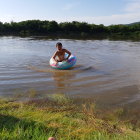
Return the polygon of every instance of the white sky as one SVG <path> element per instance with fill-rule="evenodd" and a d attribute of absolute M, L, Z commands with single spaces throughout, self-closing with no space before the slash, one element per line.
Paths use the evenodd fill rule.
<path fill-rule="evenodd" d="M 90 23 L 99 24 L 109 25 L 112 24 L 126 24 L 140 21 L 140 0 L 0 0 L 0 21 L 4 22 L 17 21 L 29 20 L 33 19 L 48 20 L 54 20 L 58 22 L 73 21 L 82 21 Z"/>

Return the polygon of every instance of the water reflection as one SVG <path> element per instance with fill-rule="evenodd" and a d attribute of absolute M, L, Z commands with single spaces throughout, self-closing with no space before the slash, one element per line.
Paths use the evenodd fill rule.
<path fill-rule="evenodd" d="M 56 87 L 56 92 L 59 93 L 65 93 L 66 94 L 68 90 L 72 85 L 72 84 L 71 80 L 74 79 L 74 78 L 76 74 L 76 72 L 70 72 L 73 70 L 65 70 L 57 71 L 59 70 L 55 70 L 52 72 L 52 76 Z"/>

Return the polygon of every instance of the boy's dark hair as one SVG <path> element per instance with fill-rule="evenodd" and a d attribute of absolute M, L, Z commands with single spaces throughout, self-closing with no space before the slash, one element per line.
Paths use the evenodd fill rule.
<path fill-rule="evenodd" d="M 63 43 L 59 42 L 55 45 L 58 46 L 62 46 L 62 44 Z"/>

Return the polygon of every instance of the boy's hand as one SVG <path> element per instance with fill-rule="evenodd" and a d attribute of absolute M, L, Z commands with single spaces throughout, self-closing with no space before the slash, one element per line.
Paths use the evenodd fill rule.
<path fill-rule="evenodd" d="M 55 65 L 57 65 L 58 61 L 57 59 L 55 62 Z"/>
<path fill-rule="evenodd" d="M 67 61 L 68 59 L 69 58 L 65 58 L 64 61 Z"/>

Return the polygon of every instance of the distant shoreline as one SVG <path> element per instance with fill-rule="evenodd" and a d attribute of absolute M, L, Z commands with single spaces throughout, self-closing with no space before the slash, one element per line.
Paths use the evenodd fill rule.
<path fill-rule="evenodd" d="M 116 25 L 104 26 L 103 24 L 97 25 L 93 24 L 89 24 L 85 22 L 76 22 L 78 21 L 68 22 L 58 23 L 55 21 L 48 21 L 32 20 L 28 20 L 26 21 L 18 22 L 4 23 L 0 22 L 0 35 L 3 36 L 10 36 L 8 35 L 15 36 L 27 37 L 32 36 L 42 36 L 50 38 L 55 38 L 53 39 L 59 38 L 78 39 L 101 39 L 120 40 L 140 40 L 140 23 L 124 25 L 120 24 L 121 25 Z"/>
<path fill-rule="evenodd" d="M 37 39 L 55 39 L 53 40 L 60 39 L 69 39 L 84 40 L 114 40 L 112 41 L 123 40 L 121 41 L 125 40 L 136 41 L 140 41 L 140 37 L 138 36 L 133 35 L 133 34 L 128 35 L 110 34 L 112 35 L 98 34 L 97 35 L 87 34 L 79 35 L 81 34 L 76 34 L 72 33 L 74 34 L 50 34 L 46 35 L 42 34 L 24 35 L 16 34 L 0 34 L 0 37 L 6 36 L 7 37 L 11 36 L 15 37 L 19 37 L 24 38 L 29 37 Z"/>

